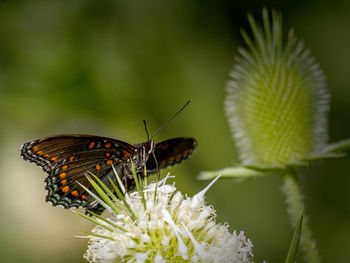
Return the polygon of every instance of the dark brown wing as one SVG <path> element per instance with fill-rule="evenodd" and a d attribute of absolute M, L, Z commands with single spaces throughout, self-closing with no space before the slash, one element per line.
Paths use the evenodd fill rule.
<path fill-rule="evenodd" d="M 197 145 L 197 141 L 192 138 L 174 138 L 159 143 L 155 145 L 154 153 L 158 163 L 160 169 L 165 168 L 165 167 L 179 163 L 183 160 L 187 159 L 193 152 Z M 152 173 L 156 172 L 157 168 L 154 158 L 151 153 L 146 163 L 147 172 Z"/>
<path fill-rule="evenodd" d="M 60 135 L 31 141 L 21 146 L 21 155 L 24 159 L 34 163 L 42 168 L 48 175 L 45 180 L 46 184 L 47 194 L 46 201 L 50 202 L 55 206 L 59 205 L 65 208 L 88 206 L 92 199 L 89 195 L 79 184 L 79 183 L 91 189 L 91 185 L 88 182 L 85 175 L 88 171 L 93 173 L 108 185 L 109 181 L 107 177 L 112 176 L 112 163 L 118 169 L 128 161 L 129 157 L 135 154 L 135 147 L 125 142 L 109 138 L 87 135 Z"/>

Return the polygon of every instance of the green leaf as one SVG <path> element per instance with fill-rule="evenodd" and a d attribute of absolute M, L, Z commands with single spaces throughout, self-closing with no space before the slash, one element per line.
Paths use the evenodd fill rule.
<path fill-rule="evenodd" d="M 345 156 L 346 156 L 346 154 L 340 153 L 322 153 L 318 154 L 314 154 L 309 157 L 304 158 L 301 160 L 307 163 L 310 163 L 317 162 L 330 159 L 334 159 L 341 158 Z"/>
<path fill-rule="evenodd" d="M 255 169 L 244 167 L 229 167 L 216 171 L 204 171 L 199 174 L 197 178 L 198 179 L 203 180 L 207 180 L 212 179 L 218 176 L 219 175 L 221 175 L 221 178 L 228 178 L 245 179 L 257 176 L 266 175 L 266 173 L 262 171 L 259 171 Z"/>
<path fill-rule="evenodd" d="M 323 150 L 324 152 L 331 153 L 338 153 L 343 152 L 350 149 L 350 139 L 346 139 L 341 141 L 327 145 Z"/>
<path fill-rule="evenodd" d="M 294 232 L 293 237 L 289 251 L 287 255 L 285 263 L 294 263 L 296 259 L 296 257 L 298 250 L 301 234 L 302 229 L 303 215 L 303 210 L 299 218 Z"/>
<path fill-rule="evenodd" d="M 269 166 L 263 167 L 265 166 L 251 165 L 242 165 L 242 167 L 254 170 L 258 172 L 263 172 L 265 174 L 280 174 L 285 172 L 286 171 L 286 167 L 280 166 Z"/>

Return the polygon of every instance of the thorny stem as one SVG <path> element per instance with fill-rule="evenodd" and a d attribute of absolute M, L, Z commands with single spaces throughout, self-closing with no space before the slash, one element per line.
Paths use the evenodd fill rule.
<path fill-rule="evenodd" d="M 304 206 L 303 197 L 301 193 L 297 175 L 294 171 L 289 171 L 291 172 L 285 174 L 282 178 L 283 182 L 282 189 L 285 195 L 287 206 L 288 212 L 293 228 L 294 228 L 302 210 Z M 320 263 L 321 261 L 316 247 L 316 243 L 313 239 L 311 230 L 308 224 L 308 219 L 305 213 L 305 208 L 304 210 L 304 217 L 302 229 L 301 240 L 300 244 L 305 255 L 306 262 L 313 263 Z"/>

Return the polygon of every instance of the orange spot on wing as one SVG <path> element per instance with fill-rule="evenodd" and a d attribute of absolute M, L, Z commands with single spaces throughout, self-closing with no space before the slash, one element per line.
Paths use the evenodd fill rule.
<path fill-rule="evenodd" d="M 62 170 L 66 170 L 68 167 L 68 165 L 64 165 L 62 168 Z"/>
<path fill-rule="evenodd" d="M 108 153 L 105 153 L 106 158 L 107 157 L 110 157 L 111 155 L 111 154 L 107 152 Z"/>
<path fill-rule="evenodd" d="M 67 180 L 65 179 L 61 181 L 62 186 L 63 185 L 66 184 Z"/>
<path fill-rule="evenodd" d="M 175 160 L 179 160 L 184 156 L 182 154 L 178 154 L 177 156 L 176 154 Z"/>
<path fill-rule="evenodd" d="M 78 191 L 76 190 L 74 190 L 70 193 L 74 196 L 77 197 L 78 195 Z"/>
<path fill-rule="evenodd" d="M 47 158 L 51 155 L 48 154 L 45 154 L 44 157 Z"/>
<path fill-rule="evenodd" d="M 187 156 L 191 151 L 191 149 L 186 149 L 183 153 L 184 156 Z"/>
<path fill-rule="evenodd" d="M 106 163 L 107 165 L 111 165 L 113 162 L 113 160 L 107 160 Z"/>
<path fill-rule="evenodd" d="M 66 173 L 64 172 L 60 174 L 59 177 L 62 178 L 66 177 Z"/>
<path fill-rule="evenodd" d="M 81 195 L 81 199 L 86 200 L 87 200 L 87 196 L 85 195 Z"/>
<path fill-rule="evenodd" d="M 126 146 L 128 147 L 130 151 L 134 151 L 134 147 L 130 145 Z"/>
<path fill-rule="evenodd" d="M 128 151 L 122 150 L 123 154 L 127 157 L 130 157 L 131 155 Z"/>
<path fill-rule="evenodd" d="M 100 170 L 101 169 L 101 165 L 99 164 L 96 165 L 96 170 Z"/>
<path fill-rule="evenodd" d="M 70 163 L 71 162 L 74 160 L 74 156 L 71 156 L 69 159 Z"/>
<path fill-rule="evenodd" d="M 37 153 L 38 155 L 42 155 L 45 154 L 41 151 L 38 151 Z"/>
<path fill-rule="evenodd" d="M 66 192 L 65 193 L 69 191 L 70 187 L 68 186 L 66 186 L 62 188 L 62 192 Z"/>
<path fill-rule="evenodd" d="M 164 144 L 166 145 L 163 145 L 162 149 L 164 150 L 168 148 L 169 146 L 169 144 Z"/>
<path fill-rule="evenodd" d="M 94 147 L 95 143 L 93 140 L 89 145 L 88 148 L 91 149 Z"/>
<path fill-rule="evenodd" d="M 107 143 L 106 145 L 105 143 L 105 148 L 110 148 L 111 147 L 111 143 Z"/>
<path fill-rule="evenodd" d="M 51 161 L 56 162 L 57 160 L 57 158 L 56 157 L 52 157 L 51 160 Z"/>
<path fill-rule="evenodd" d="M 39 147 L 36 145 L 35 147 L 34 145 L 32 149 L 35 153 L 37 151 Z"/>

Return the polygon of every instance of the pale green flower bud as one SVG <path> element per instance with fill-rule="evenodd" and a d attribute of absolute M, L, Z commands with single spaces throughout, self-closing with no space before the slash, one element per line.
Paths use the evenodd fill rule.
<path fill-rule="evenodd" d="M 257 25 L 253 17 L 249 16 L 254 39 L 250 39 L 244 31 L 242 33 L 249 49 L 239 49 L 240 56 L 236 57 L 236 63 L 230 75 L 232 80 L 227 83 L 227 95 L 225 103 L 226 114 L 243 164 L 252 164 L 260 166 L 283 166 L 295 163 L 323 149 L 327 142 L 327 122 L 326 115 L 329 109 L 329 95 L 326 89 L 325 78 L 318 65 L 310 54 L 309 50 L 305 49 L 303 43 L 295 38 L 292 31 L 289 32 L 288 39 L 284 42 L 282 36 L 281 15 L 272 11 L 272 21 L 270 22 L 268 12 L 263 10 L 263 28 Z"/>

